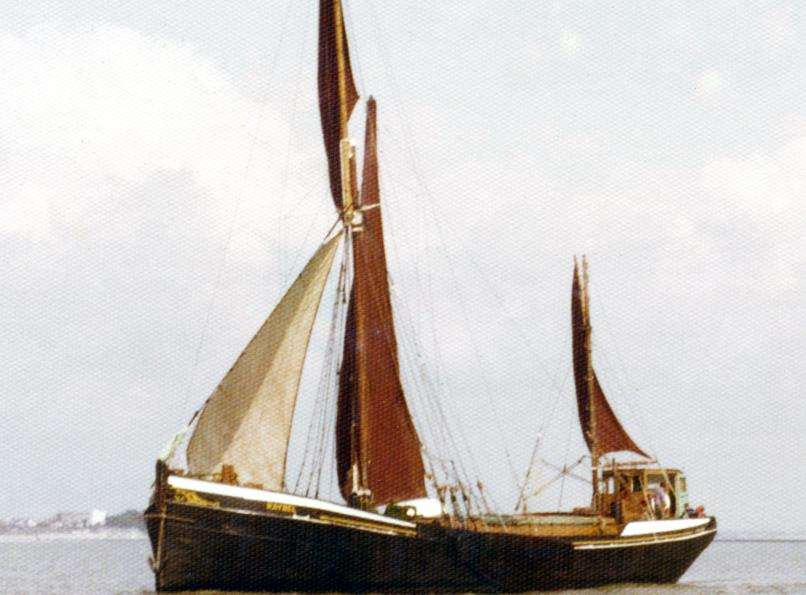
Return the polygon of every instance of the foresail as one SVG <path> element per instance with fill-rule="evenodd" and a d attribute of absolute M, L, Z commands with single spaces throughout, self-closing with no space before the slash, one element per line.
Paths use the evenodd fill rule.
<path fill-rule="evenodd" d="M 630 451 L 645 457 L 650 458 L 635 443 L 625 431 L 612 409 L 600 385 L 592 366 L 590 342 L 591 338 L 591 330 L 588 306 L 587 284 L 586 275 L 580 280 L 579 271 L 575 261 L 572 289 L 572 335 L 573 363 L 579 418 L 583 435 L 589 450 L 595 458 L 610 452 Z"/>
<path fill-rule="evenodd" d="M 222 465 L 233 465 L 241 483 L 261 484 L 265 489 L 282 490 L 284 485 L 285 463 L 293 416 L 302 370 L 313 325 L 327 279 L 341 235 L 337 235 L 320 247 L 231 368 L 204 406 L 187 449 L 188 466 L 191 474 L 207 475 L 220 472 Z"/>
<path fill-rule="evenodd" d="M 340 488 L 343 495 L 349 502 L 355 480 L 371 492 L 371 503 L 380 504 L 426 496 L 420 442 L 406 403 L 401 382 L 383 236 L 378 179 L 376 120 L 376 103 L 371 97 L 367 106 L 366 139 L 361 198 L 362 226 L 353 234 L 354 278 L 348 313 L 337 413 L 337 462 Z M 352 477 L 356 470 L 360 478 Z"/>
<path fill-rule="evenodd" d="M 320 115 L 321 123 L 328 163 L 330 187 L 334 202 L 338 210 L 343 210 L 340 141 L 347 137 L 347 122 L 358 99 L 351 68 L 347 38 L 345 30 L 342 4 L 340 0 L 320 0 L 318 67 L 318 84 Z"/>

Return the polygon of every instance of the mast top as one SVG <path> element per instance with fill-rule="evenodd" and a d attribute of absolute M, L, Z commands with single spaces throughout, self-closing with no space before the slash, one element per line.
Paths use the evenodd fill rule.
<path fill-rule="evenodd" d="M 356 197 L 355 178 L 354 150 L 348 138 L 348 122 L 359 96 L 353 78 L 341 0 L 320 0 L 318 67 L 318 88 L 321 125 L 328 163 L 330 187 L 335 206 L 343 216 L 346 222 L 350 222 L 352 206 Z"/>

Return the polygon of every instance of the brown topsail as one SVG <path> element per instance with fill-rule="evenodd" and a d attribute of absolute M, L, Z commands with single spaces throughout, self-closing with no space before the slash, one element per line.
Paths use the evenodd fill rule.
<path fill-rule="evenodd" d="M 358 100 L 358 96 L 353 78 L 342 6 L 339 0 L 321 0 L 320 5 L 318 71 L 318 82 L 320 117 L 327 159 L 330 185 L 333 199 L 337 209 L 343 212 L 350 212 L 355 189 L 344 186 L 344 182 L 351 182 L 353 169 L 343 170 L 343 167 L 354 168 L 354 157 L 348 137 L 348 121 Z"/>
<path fill-rule="evenodd" d="M 342 0 L 319 0 L 318 69 L 319 106 L 329 186 L 339 220 L 194 418 L 183 465 L 176 460 L 180 437 L 157 463 L 154 491 L 146 513 L 157 590 L 166 591 L 201 589 L 272 591 L 524 591 L 584 587 L 623 582 L 675 582 L 716 535 L 716 520 L 690 508 L 684 475 L 679 470 L 661 467 L 632 440 L 608 403 L 592 365 L 587 260 L 574 264 L 571 311 L 572 357 L 580 425 L 590 456 L 592 494 L 590 506 L 570 512 L 505 512 L 490 506 L 481 481 L 470 481 L 455 461 L 437 460 L 418 435 L 404 389 L 386 257 L 379 178 L 377 106 L 373 97 L 367 100 L 363 165 L 359 184 L 355 147 L 349 137 L 349 120 L 360 99 L 353 78 Z M 286 478 L 294 414 L 313 329 L 334 263 L 340 259 L 331 335 L 337 378 L 333 378 L 334 406 L 324 397 L 321 416 L 310 426 L 320 447 L 302 465 L 311 464 L 310 484 L 290 486 Z M 320 499 L 319 483 L 328 452 L 343 503 Z M 613 453 L 634 453 L 639 461 L 619 462 Z M 332 435 L 333 448 L 322 447 Z"/>

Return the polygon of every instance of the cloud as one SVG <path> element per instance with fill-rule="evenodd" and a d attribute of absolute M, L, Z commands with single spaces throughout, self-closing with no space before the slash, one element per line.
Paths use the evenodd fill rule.
<path fill-rule="evenodd" d="M 761 222 L 773 218 L 777 220 L 784 215 L 805 214 L 803 202 L 803 194 L 806 189 L 806 136 L 801 136 L 768 153 L 758 153 L 745 157 L 721 157 L 707 164 L 703 170 L 703 185 L 711 193 L 726 201 L 726 207 L 731 207 L 749 215 L 753 215 Z"/>
<path fill-rule="evenodd" d="M 38 242 L 47 242 L 53 238 L 52 222 L 49 203 L 44 197 L 47 193 L 46 189 L 41 188 L 35 181 L 24 182 L 18 178 L 8 185 L 14 190 L 7 193 L 7 199 L 0 204 L 0 234 L 11 237 L 32 239 Z"/>
<path fill-rule="evenodd" d="M 582 50 L 584 43 L 583 37 L 577 32 L 569 30 L 563 30 L 561 37 L 560 46 L 563 52 L 566 56 L 573 57 L 577 55 Z"/>
<path fill-rule="evenodd" d="M 722 74 L 719 70 L 713 69 L 708 69 L 701 73 L 696 83 L 695 92 L 696 97 L 705 101 L 712 101 L 719 97 L 725 87 L 726 83 Z"/>
<path fill-rule="evenodd" d="M 113 507 L 144 499 L 151 479 L 151 459 L 173 429 L 206 396 L 263 319 L 332 219 L 313 97 L 302 100 L 306 130 L 291 136 L 278 108 L 243 91 L 237 80 L 194 46 L 108 25 L 71 31 L 45 26 L 18 35 L 0 34 L 0 241 L 9 271 L 0 312 L 9 323 L 3 344 L 4 382 L 16 390 L 0 418 L 12 474 L 21 482 L 5 509 L 84 505 L 104 490 L 72 477 L 118 478 Z M 614 371 L 599 367 L 615 405 L 634 386 L 646 389 L 656 429 L 680 402 L 712 402 L 713 409 L 747 406 L 736 394 L 793 396 L 801 385 L 798 367 L 769 353 L 796 354 L 801 346 L 799 309 L 803 286 L 804 127 L 788 131 L 786 144 L 737 153 L 714 134 L 707 163 L 681 154 L 663 162 L 665 143 L 631 161 L 615 145 L 625 129 L 618 119 L 579 133 L 560 124 L 524 129 L 522 145 L 483 131 L 496 129 L 507 105 L 480 126 L 452 101 L 427 101 L 416 86 L 403 100 L 412 107 L 402 132 L 395 127 L 393 101 L 384 102 L 380 116 L 384 215 L 397 306 L 407 306 L 422 350 L 414 349 L 405 324 L 398 326 L 406 379 L 420 379 L 419 362 L 427 362 L 430 378 L 444 384 L 446 401 L 480 433 L 474 444 L 498 444 L 486 394 L 521 414 L 511 434 L 530 439 L 563 384 L 569 423 L 557 423 L 560 449 L 575 415 L 569 377 L 568 297 L 571 253 L 590 253 L 597 338 L 626 361 L 624 390 L 613 384 Z M 573 31 L 555 32 L 547 35 L 544 65 L 551 68 L 555 54 L 578 55 L 589 41 Z M 729 79 L 715 69 L 691 77 L 699 100 L 723 98 Z M 711 417 L 701 415 L 678 433 L 666 434 L 666 449 L 691 449 Z M 234 210 L 239 210 L 225 272 L 216 277 Z M 53 464 L 64 469 L 58 492 L 35 490 L 52 479 Z M 678 141 L 679 114 L 665 122 L 664 139 Z M 125 432 L 121 420 L 134 407 L 137 418 Z M 547 146 L 562 154 L 549 159 L 534 148 Z M 360 140 L 360 111 L 354 116 L 353 135 Z M 81 448 L 65 448 L 81 430 Z M 565 111 L 549 109 L 548 122 Z M 486 457 L 499 468 L 502 456 Z"/>
<path fill-rule="evenodd" d="M 313 251 L 331 217 L 305 217 L 306 212 L 327 212 L 324 178 L 308 175 L 311 160 L 321 163 L 321 147 L 300 147 L 293 161 L 284 159 L 290 143 L 288 126 L 272 102 L 252 100 L 222 69 L 192 45 L 146 35 L 127 28 L 103 25 L 74 31 L 46 25 L 17 34 L 0 33 L 0 216 L 0 252 L 7 279 L 0 307 L 6 326 L 0 352 L 6 364 L 1 381 L 16 388 L 15 399 L 0 400 L 0 429 L 13 447 L 28 452 L 26 480 L 1 509 L 25 511 L 92 505 L 116 509 L 140 490 L 138 501 L 145 498 L 151 459 L 171 430 L 209 390 L 268 313 L 283 285 L 281 277 L 312 227 L 307 248 Z M 118 477 L 123 488 L 99 491 L 97 484 L 73 481 L 78 477 Z M 59 482 L 58 503 L 50 493 L 26 499 L 34 482 Z M 134 408 L 144 420 L 130 425 L 126 440 L 120 440 L 118 417 Z M 53 476 L 53 466 L 72 471 Z M 132 464 L 125 478 L 119 468 Z M 200 334 L 207 338 L 199 352 Z"/>
<path fill-rule="evenodd" d="M 754 260 L 752 269 L 746 268 L 734 278 L 743 280 L 746 288 L 754 288 L 754 293 L 762 291 L 769 295 L 793 295 L 804 290 L 803 270 L 806 263 L 806 239 L 803 228 L 806 217 L 806 205 L 802 199 L 806 190 L 806 136 L 799 136 L 772 151 L 755 153 L 744 157 L 724 157 L 715 159 L 702 168 L 702 185 L 708 198 L 710 216 L 724 226 L 745 231 L 745 246 L 738 247 L 737 254 L 746 253 L 746 260 Z"/>
<path fill-rule="evenodd" d="M 797 39 L 796 15 L 792 5 L 783 5 L 770 12 L 763 20 L 761 30 L 767 44 L 774 48 L 781 48 L 792 45 Z"/>
<path fill-rule="evenodd" d="M 310 196 L 310 182 L 294 183 L 305 176 L 284 176 L 281 158 L 289 145 L 289 128 L 271 103 L 256 101 L 240 91 L 227 74 L 190 44 L 151 37 L 126 28 L 105 25 L 76 31 L 64 31 L 54 27 L 39 27 L 20 35 L 0 34 L 0 81 L 5 90 L 0 99 L 0 133 L 5 147 L 0 169 L 0 213 L 5 215 L 0 234 L 20 240 L 64 242 L 91 237 L 119 241 L 135 233 L 144 210 L 130 199 L 144 188 L 161 193 L 158 181 L 166 176 L 184 176 L 195 190 L 186 218 L 176 217 L 175 234 L 191 229 L 221 242 L 237 209 L 241 209 L 232 249 L 236 257 L 252 258 L 265 255 L 267 246 L 254 244 L 253 222 L 267 218 L 271 208 L 265 196 L 307 196 L 318 207 L 320 195 Z M 288 239 L 298 238 L 301 226 L 294 222 L 287 230 Z M 304 167 L 307 154 L 303 152 L 295 167 Z"/>

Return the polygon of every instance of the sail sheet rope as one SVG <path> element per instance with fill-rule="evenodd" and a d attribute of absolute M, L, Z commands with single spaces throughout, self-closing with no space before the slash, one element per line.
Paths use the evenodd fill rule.
<path fill-rule="evenodd" d="M 287 222 L 286 207 L 288 199 L 294 151 L 294 142 L 299 140 L 301 136 L 297 133 L 300 128 L 298 103 L 302 93 L 303 70 L 306 65 L 306 58 L 309 54 L 310 36 L 306 35 L 299 47 L 294 64 L 295 75 L 290 78 L 293 82 L 292 98 L 290 104 L 290 122 L 285 152 L 280 177 L 280 191 L 277 196 L 277 224 L 276 239 L 282 283 L 286 284 L 295 269 L 287 266 L 286 257 L 283 247 L 287 239 Z M 315 3 L 306 3 L 307 8 L 304 14 L 304 22 L 310 22 L 314 17 Z M 292 213 L 301 200 L 297 198 L 291 206 Z M 319 179 L 324 180 L 327 174 L 323 170 L 320 174 Z M 312 189 L 318 189 L 318 183 Z M 306 245 L 302 243 L 301 250 Z"/>
<path fill-rule="evenodd" d="M 345 12 L 341 3 L 337 0 L 330 0 L 320 3 L 319 51 L 319 69 L 318 81 L 321 123 L 329 165 L 331 192 L 337 208 L 350 213 L 357 196 L 353 195 L 357 181 L 353 168 L 351 178 L 355 181 L 342 189 L 344 172 L 344 158 L 343 147 L 339 146 L 347 134 L 347 122 L 358 98 L 354 80 L 347 37 L 345 33 Z M 359 296 L 363 301 L 363 308 L 375 309 L 372 324 L 381 324 L 375 331 L 381 334 L 371 334 L 360 341 L 375 341 L 374 349 L 380 348 L 386 342 L 385 348 L 394 361 L 390 362 L 394 370 L 394 378 L 401 375 L 398 365 L 398 352 L 395 344 L 393 325 L 391 318 L 392 314 L 385 297 L 388 286 L 386 265 L 381 261 L 378 265 L 377 257 L 371 262 L 364 261 L 371 256 L 365 252 L 372 246 L 373 255 L 377 250 L 381 260 L 383 260 L 383 245 L 377 246 L 378 242 L 382 242 L 382 234 L 379 217 L 370 221 L 365 220 L 366 232 L 366 240 L 374 243 L 357 245 L 355 254 L 358 254 L 361 247 L 358 263 L 362 272 Z M 397 407 L 402 409 L 396 413 L 402 422 L 407 420 L 406 406 L 399 403 L 403 398 L 400 387 L 395 388 L 395 384 L 399 384 L 399 379 L 394 381 L 387 371 L 360 368 L 358 373 L 371 376 L 362 376 L 362 382 L 372 381 L 382 383 L 377 385 L 376 390 L 392 390 L 390 397 L 397 403 Z M 310 472 L 321 478 L 323 451 L 322 446 L 310 450 L 314 460 Z M 374 123 L 374 109 L 372 109 L 372 127 L 367 129 L 367 135 L 372 130 L 372 143 L 371 148 L 368 135 L 365 151 L 365 176 L 367 172 L 367 160 L 371 155 L 374 163 L 375 156 Z M 405 482 L 396 487 L 383 482 L 375 486 L 382 490 L 414 490 L 415 486 L 403 487 Z M 327 391 L 324 391 L 324 403 L 319 405 L 317 419 L 321 419 L 328 409 Z M 340 484 L 346 479 L 342 476 L 346 471 L 343 453 L 338 455 L 339 463 Z M 389 458 L 384 446 L 383 448 L 375 453 L 385 460 L 384 465 L 394 464 L 394 457 Z M 377 202 L 377 177 L 375 177 L 369 188 L 374 190 L 370 202 Z M 377 436 L 367 443 L 366 447 L 379 446 L 378 440 L 388 440 L 383 436 Z M 365 292 L 370 288 L 383 288 L 377 298 Z M 415 435 L 413 445 L 418 452 L 423 450 Z M 421 458 L 421 453 L 412 454 L 414 458 L 408 463 L 412 465 Z M 372 426 L 364 426 L 361 436 L 368 437 L 366 433 Z M 374 108 L 371 98 L 368 107 L 368 126 L 370 121 L 369 108 Z M 366 409 L 368 415 L 379 415 L 372 409 Z M 377 165 L 372 165 L 373 177 L 377 175 Z M 307 487 L 309 490 L 314 479 L 310 477 Z M 312 430 L 313 434 L 321 436 L 322 432 Z M 385 422 L 383 418 L 376 418 L 375 422 Z M 340 409 L 343 395 L 339 395 Z M 344 387 L 339 387 L 339 393 L 343 392 Z M 382 462 L 375 460 L 375 467 Z M 344 384 L 346 376 L 339 381 Z M 365 403 L 361 407 L 367 407 L 371 404 Z M 357 362 L 363 366 L 363 359 Z M 363 482 L 367 481 L 368 477 L 363 477 Z M 347 488 L 342 485 L 342 493 Z M 365 188 L 362 184 L 362 196 Z M 351 289 L 350 296 L 355 292 Z M 354 256 L 354 266 L 357 266 Z M 379 337 L 381 344 L 377 344 Z M 343 444 L 340 438 L 339 445 Z M 396 426 L 392 424 L 389 429 Z M 381 299 L 382 303 L 375 300 Z"/>
<path fill-rule="evenodd" d="M 462 448 L 453 433 L 453 425 L 444 407 L 445 399 L 441 398 L 442 391 L 432 379 L 420 355 L 424 353 L 419 344 L 406 303 L 393 291 L 396 300 L 401 340 L 406 348 L 402 350 L 404 354 L 405 363 L 403 367 L 405 380 L 413 388 L 407 392 L 413 397 L 415 414 L 429 439 L 425 448 L 425 455 L 430 461 L 436 485 L 456 485 L 469 499 L 468 506 L 480 508 L 490 513 L 495 512 L 481 493 L 480 478 L 477 473 L 475 479 L 465 465 L 464 459 L 469 455 L 472 460 L 472 451 Z"/>

